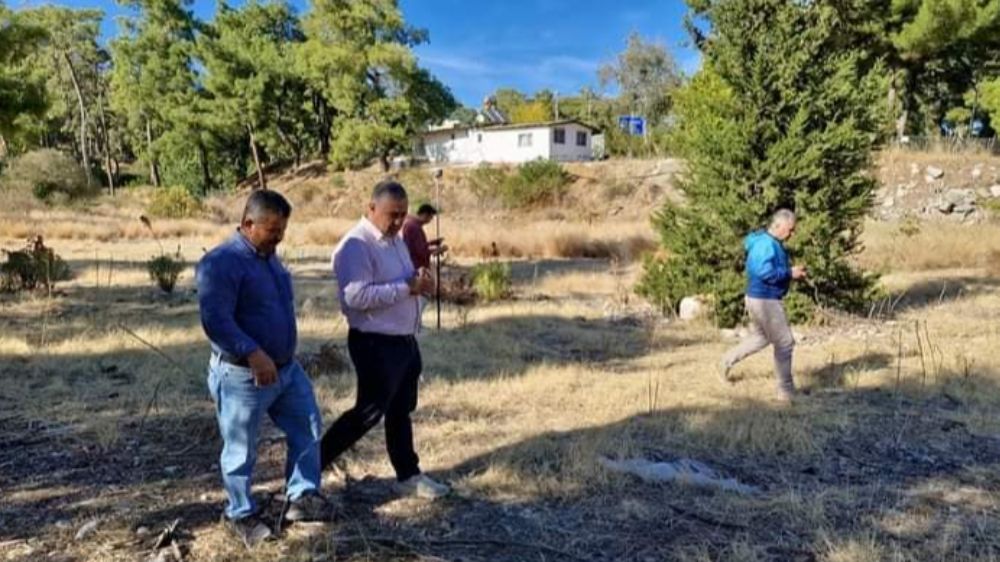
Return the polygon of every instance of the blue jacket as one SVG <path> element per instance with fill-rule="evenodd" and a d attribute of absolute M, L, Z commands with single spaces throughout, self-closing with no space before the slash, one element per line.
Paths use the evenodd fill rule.
<path fill-rule="evenodd" d="M 296 347 L 297 333 L 291 277 L 274 254 L 263 258 L 239 232 L 206 254 L 198 264 L 196 276 L 202 325 L 215 350 L 242 359 L 260 347 L 279 365 L 293 360 Z"/>
<path fill-rule="evenodd" d="M 777 300 L 782 298 L 787 294 L 791 279 L 791 269 L 788 255 L 782 244 L 775 238 L 765 231 L 755 231 L 748 235 L 743 243 L 746 253 L 746 269 L 748 281 L 747 290 L 747 296 L 752 298 Z"/>

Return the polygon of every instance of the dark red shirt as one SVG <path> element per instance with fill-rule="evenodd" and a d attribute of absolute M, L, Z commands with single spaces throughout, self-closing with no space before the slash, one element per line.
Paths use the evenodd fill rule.
<path fill-rule="evenodd" d="M 405 221 L 402 230 L 403 239 L 408 249 L 412 261 L 415 268 L 430 268 L 430 262 L 431 254 L 428 242 L 423 229 L 423 225 L 417 217 L 413 216 L 409 216 Z"/>

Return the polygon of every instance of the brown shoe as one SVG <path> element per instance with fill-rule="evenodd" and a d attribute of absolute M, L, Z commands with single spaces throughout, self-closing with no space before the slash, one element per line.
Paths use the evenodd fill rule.
<path fill-rule="evenodd" d="M 223 516 L 223 525 L 229 533 L 242 542 L 247 549 L 252 549 L 259 544 L 273 537 L 273 533 L 270 527 L 265 523 L 256 515 L 251 515 L 247 517 L 238 519 L 230 519 Z"/>
<path fill-rule="evenodd" d="M 331 519 L 333 512 L 332 505 L 327 499 L 317 492 L 310 492 L 291 502 L 285 515 L 285 520 L 292 522 L 308 522 L 327 521 Z"/>

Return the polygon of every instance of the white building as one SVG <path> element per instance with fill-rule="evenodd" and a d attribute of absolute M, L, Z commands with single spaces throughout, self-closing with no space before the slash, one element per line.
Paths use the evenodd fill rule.
<path fill-rule="evenodd" d="M 580 161 L 593 159 L 592 139 L 595 131 L 592 127 L 575 120 L 565 120 L 546 123 L 461 126 L 433 129 L 422 134 L 415 145 L 416 157 L 435 163 L 470 164 L 485 163 L 518 163 L 535 160 L 540 158 L 558 161 Z"/>

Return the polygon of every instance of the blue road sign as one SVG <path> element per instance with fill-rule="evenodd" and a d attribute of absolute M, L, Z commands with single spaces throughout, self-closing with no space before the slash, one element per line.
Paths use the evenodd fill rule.
<path fill-rule="evenodd" d="M 630 135 L 643 136 L 645 132 L 645 121 L 643 117 L 630 115 L 623 116 L 619 116 L 618 121 L 619 127 Z"/>

